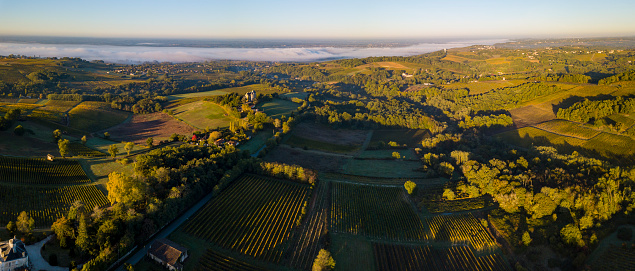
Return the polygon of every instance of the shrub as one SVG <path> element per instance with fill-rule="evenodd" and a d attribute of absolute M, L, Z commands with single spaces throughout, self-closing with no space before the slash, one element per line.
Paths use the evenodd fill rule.
<path fill-rule="evenodd" d="M 49 254 L 49 257 L 48 261 L 51 266 L 57 266 L 58 264 L 58 259 L 56 254 L 51 254 L 50 256 Z"/>
<path fill-rule="evenodd" d="M 631 228 L 620 228 L 617 233 L 618 240 L 619 239 L 623 241 L 630 241 L 632 238 L 633 233 Z"/>

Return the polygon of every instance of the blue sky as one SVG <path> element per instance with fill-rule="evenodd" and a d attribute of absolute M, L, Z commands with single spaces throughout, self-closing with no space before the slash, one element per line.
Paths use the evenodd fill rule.
<path fill-rule="evenodd" d="M 263 0 L 259 1 L 232 0 L 216 1 L 92 1 L 0 0 L 0 35 L 32 35 L 98 37 L 214 38 L 377 38 L 502 37 L 506 38 L 527 37 L 581 37 L 604 36 L 635 36 L 635 0 L 575 1 L 517 1 L 474 1 L 460 0 L 438 1 L 377 1 L 373 0 L 359 1 L 304 1 L 300 0 L 290 1 Z"/>

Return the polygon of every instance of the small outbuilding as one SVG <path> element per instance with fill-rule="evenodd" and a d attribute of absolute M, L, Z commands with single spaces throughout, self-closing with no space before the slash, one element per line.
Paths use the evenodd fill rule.
<path fill-rule="evenodd" d="M 164 238 L 155 241 L 150 247 L 147 253 L 148 257 L 158 262 L 166 267 L 170 270 L 183 270 L 183 266 L 182 264 L 188 256 L 188 250 L 184 247 L 176 243 Z"/>

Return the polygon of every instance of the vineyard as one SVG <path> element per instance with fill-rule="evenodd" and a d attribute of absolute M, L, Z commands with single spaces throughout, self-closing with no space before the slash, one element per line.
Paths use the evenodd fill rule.
<path fill-rule="evenodd" d="M 29 118 L 45 120 L 45 121 L 56 122 L 61 122 L 62 118 L 65 114 L 57 111 L 51 111 L 35 109 L 28 115 Z"/>
<path fill-rule="evenodd" d="M 629 247 L 625 246 L 621 247 L 611 245 L 612 246 L 602 254 L 600 259 L 596 260 L 592 267 L 593 267 L 593 270 L 635 270 L 635 247 L 631 246 Z"/>
<path fill-rule="evenodd" d="M 216 252 L 212 249 L 208 249 L 202 257 L 196 268 L 193 270 L 208 270 L 231 271 L 263 271 L 267 269 L 259 267 L 253 265 L 245 262 L 223 254 Z"/>
<path fill-rule="evenodd" d="M 78 200 L 84 202 L 86 210 L 91 210 L 96 206 L 103 206 L 108 204 L 108 201 L 104 194 L 94 185 L 76 185 L 60 187 L 17 186 L 13 185 L 0 185 L 0 198 L 3 202 L 0 212 L 0 224 L 5 225 L 10 221 L 15 221 L 21 211 L 25 211 L 36 221 L 36 227 L 49 227 L 58 218 L 67 213 L 72 203 Z"/>
<path fill-rule="evenodd" d="M 302 207 L 307 200 L 311 190 L 309 186 L 255 175 L 243 175 L 228 188 L 216 198 L 207 203 L 183 228 L 183 232 L 216 244 L 224 248 L 233 250 L 266 261 L 276 263 L 280 261 L 286 248 L 283 242 L 289 238 L 291 231 L 297 224 L 301 216 Z"/>
<path fill-rule="evenodd" d="M 430 229 L 430 239 L 443 242 L 450 242 L 453 244 L 470 244 L 477 251 L 482 251 L 488 249 L 493 249 L 497 248 L 496 242 L 472 214 L 461 214 L 457 215 L 438 215 L 426 219 Z"/>
<path fill-rule="evenodd" d="M 468 246 L 453 246 L 445 248 L 439 248 L 428 246 L 410 246 L 387 244 L 373 243 L 373 250 L 375 260 L 376 270 L 511 270 L 503 257 L 497 253 L 480 256 L 476 256 Z"/>
<path fill-rule="evenodd" d="M 78 105 L 68 112 L 70 120 L 70 127 L 79 130 L 91 132 L 99 131 L 116 125 L 121 123 L 127 119 L 130 114 L 126 112 L 112 109 L 108 103 L 88 101 L 85 101 Z"/>
<path fill-rule="evenodd" d="M 577 123 L 571 121 L 563 120 L 556 119 L 551 121 L 541 123 L 535 126 L 538 128 L 550 132 L 561 135 L 573 137 L 583 139 L 589 139 L 599 134 L 601 132 L 581 125 Z"/>
<path fill-rule="evenodd" d="M 71 142 L 69 146 L 69 150 L 76 156 L 82 156 L 93 157 L 106 156 L 106 154 L 102 152 L 92 149 L 80 143 L 75 142 Z"/>
<path fill-rule="evenodd" d="M 358 183 L 361 184 L 386 185 L 403 186 L 404 183 L 409 180 L 417 183 L 417 185 L 426 187 L 431 186 L 440 186 L 444 184 L 450 180 L 443 178 L 401 178 L 379 177 L 373 177 L 356 175 L 337 173 L 327 172 L 321 172 L 319 175 L 320 180 L 325 179 L 334 181 Z"/>
<path fill-rule="evenodd" d="M 432 213 L 436 213 L 457 212 L 470 210 L 481 209 L 487 206 L 487 201 L 485 197 L 478 197 L 474 198 L 471 198 L 455 200 L 428 201 L 422 201 L 421 205 L 426 208 L 428 212 Z"/>
<path fill-rule="evenodd" d="M 331 229 L 335 232 L 348 233 L 376 238 L 392 240 L 426 240 L 427 236 L 424 225 L 407 199 L 403 188 L 395 187 L 381 187 L 340 183 L 333 183 L 332 191 L 331 220 Z"/>
<path fill-rule="evenodd" d="M 294 246 L 290 246 L 289 250 L 291 254 L 289 266 L 304 270 L 309 270 L 323 243 L 328 231 L 328 207 L 330 182 L 321 180 L 319 183 L 315 193 L 316 195 L 316 205 L 308 215 L 302 229 L 299 233 L 298 239 Z"/>
<path fill-rule="evenodd" d="M 90 182 L 84 171 L 78 161 L 72 160 L 58 160 L 54 162 L 50 162 L 43 158 L 27 158 L 5 157 L 0 157 L 0 182 L 7 182 L 23 184 L 77 184 Z"/>

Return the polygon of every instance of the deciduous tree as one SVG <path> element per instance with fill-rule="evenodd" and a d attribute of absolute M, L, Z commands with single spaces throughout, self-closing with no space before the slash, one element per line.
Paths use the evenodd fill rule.
<path fill-rule="evenodd" d="M 409 180 L 404 183 L 404 186 L 408 193 L 408 194 L 412 194 L 414 190 L 416 187 L 416 183 L 413 182 Z"/>
<path fill-rule="evenodd" d="M 65 158 L 69 151 L 70 141 L 67 139 L 62 140 L 58 141 L 58 145 L 60 154 L 63 158 Z"/>
<path fill-rule="evenodd" d="M 134 146 L 135 146 L 133 142 L 126 142 L 124 146 L 124 148 L 126 151 L 128 156 L 129 156 L 131 151 L 133 150 Z"/>
<path fill-rule="evenodd" d="M 321 249 L 318 254 L 313 264 L 312 269 L 314 271 L 320 271 L 331 270 L 335 268 L 335 261 L 332 257 L 329 251 L 325 250 L 326 249 Z"/>
<path fill-rule="evenodd" d="M 110 144 L 108 151 L 112 158 L 115 158 L 119 151 L 118 146 L 117 148 L 116 144 L 112 144 L 111 146 Z"/>

